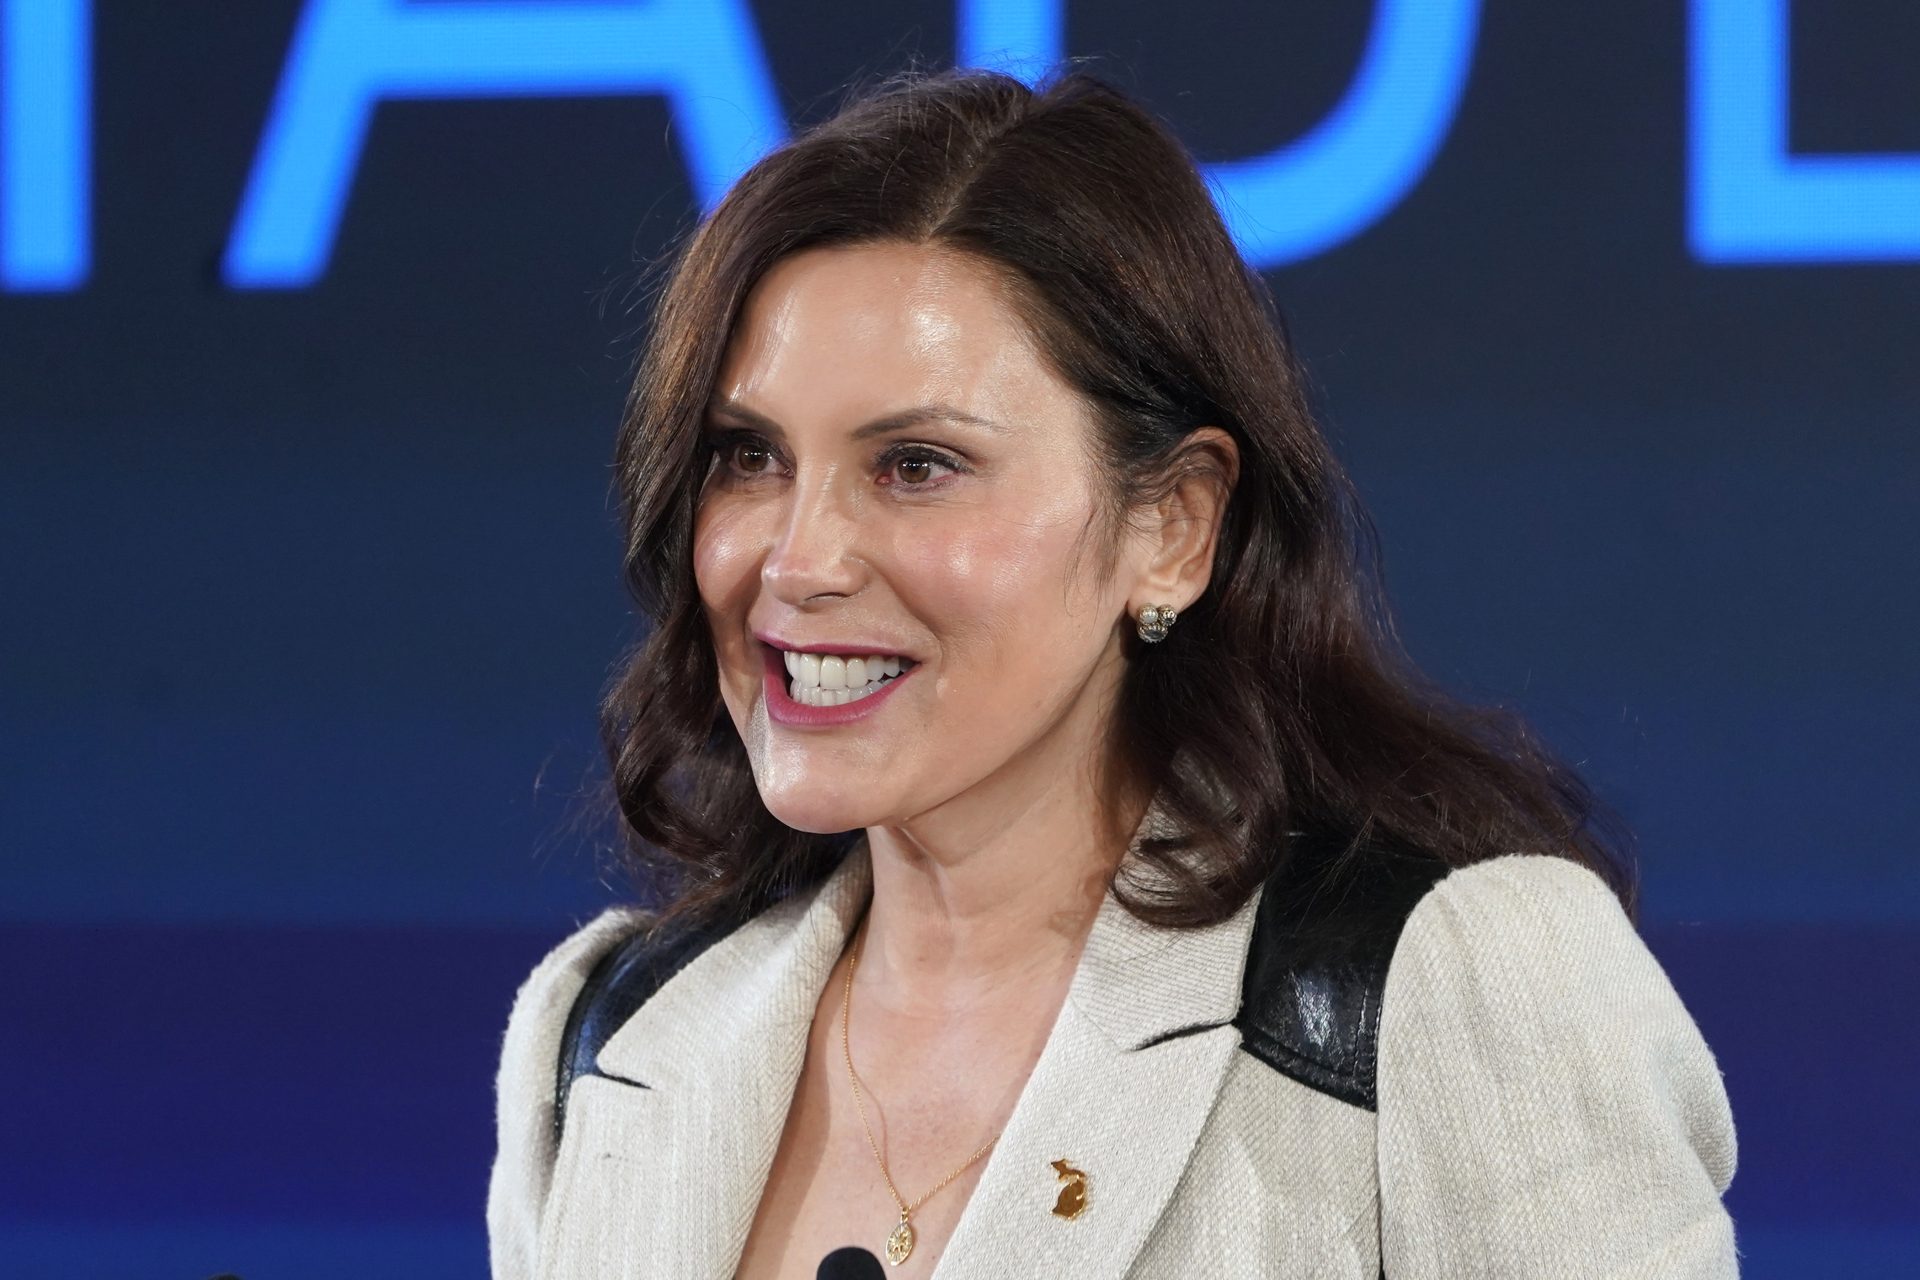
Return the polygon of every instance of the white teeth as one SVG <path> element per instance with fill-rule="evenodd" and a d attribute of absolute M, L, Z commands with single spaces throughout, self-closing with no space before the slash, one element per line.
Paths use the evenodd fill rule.
<path fill-rule="evenodd" d="M 864 655 L 852 656 L 784 651 L 783 661 L 791 678 L 788 696 L 805 705 L 830 706 L 858 700 L 877 691 L 885 679 L 897 677 L 913 663 L 894 655 Z"/>
<path fill-rule="evenodd" d="M 869 684 L 857 690 L 829 690 L 808 686 L 796 686 L 791 695 L 797 702 L 811 706 L 834 706 L 860 700 L 878 692 L 881 686 L 877 684 Z"/>

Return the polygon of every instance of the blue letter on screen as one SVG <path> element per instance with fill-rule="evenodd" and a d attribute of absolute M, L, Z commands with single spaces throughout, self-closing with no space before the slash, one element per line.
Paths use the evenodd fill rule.
<path fill-rule="evenodd" d="M 959 65 L 1005 71 L 1031 84 L 1064 56 L 1064 0 L 960 0 L 957 12 L 957 45 Z"/>
<path fill-rule="evenodd" d="M 1479 0 L 1378 0 L 1368 46 L 1352 83 L 1329 115 L 1298 141 L 1266 155 L 1208 165 L 1207 172 L 1228 225 L 1247 260 L 1260 269 L 1304 258 L 1350 239 L 1387 213 L 1423 175 L 1450 127 L 1469 73 L 1478 24 Z"/>
<path fill-rule="evenodd" d="M 787 129 L 745 0 L 309 0 L 302 14 L 224 260 L 225 279 L 236 287 L 299 287 L 323 275 L 373 109 L 380 100 L 661 93 L 668 96 L 697 197 L 708 208 L 766 148 L 784 139 Z"/>
<path fill-rule="evenodd" d="M 1268 154 L 1206 166 L 1221 211 L 1243 254 L 1257 267 L 1274 266 L 1318 253 L 1356 235 L 1391 209 L 1421 177 L 1449 129 L 1467 78 L 1476 37 L 1480 0 L 1378 0 L 1372 32 L 1360 67 L 1341 102 L 1306 137 Z M 1063 53 L 1061 0 L 962 0 L 958 45 L 963 63 L 1012 70 L 1044 69 Z"/>
<path fill-rule="evenodd" d="M 1692 0 L 1689 234 L 1693 254 L 1706 263 L 1920 259 L 1920 155 L 1790 155 L 1788 147 L 1789 95 L 1788 0 Z"/>
<path fill-rule="evenodd" d="M 67 291 L 84 282 L 89 268 L 90 0 L 0 0 L 0 286 L 17 291 Z"/>

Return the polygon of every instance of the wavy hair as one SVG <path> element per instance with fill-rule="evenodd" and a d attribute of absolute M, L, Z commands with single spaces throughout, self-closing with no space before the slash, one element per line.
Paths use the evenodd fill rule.
<path fill-rule="evenodd" d="M 1512 710 L 1457 701 L 1418 671 L 1399 642 L 1384 591 L 1376 530 L 1311 413 L 1307 379 L 1267 285 L 1240 257 L 1187 150 L 1157 117 L 1093 74 L 1073 68 L 1033 88 L 996 72 L 910 72 L 885 81 L 755 164 L 669 258 L 617 440 L 613 481 L 624 519 L 624 579 L 651 628 L 618 665 L 601 701 L 600 726 L 621 833 L 617 862 L 676 919 L 741 918 L 828 875 L 859 833 L 813 834 L 786 827 L 763 804 L 724 702 L 691 557 L 695 503 L 711 457 L 699 431 L 729 337 L 747 293 L 775 261 L 807 248 L 888 240 L 969 253 L 1004 277 L 1049 361 L 1092 408 L 1108 500 L 1103 532 L 1159 492 L 1181 465 L 1186 433 L 1209 424 L 1231 433 L 1241 454 L 1206 590 L 1153 652 L 1129 651 L 1110 741 L 1125 774 L 1147 781 L 1181 834 L 1142 842 L 1150 877 L 1121 876 L 1114 891 L 1140 919 L 1172 928 L 1205 925 L 1230 916 L 1287 858 L 1297 833 L 1338 840 L 1350 858 L 1368 844 L 1435 856 L 1455 866 L 1518 850 L 1563 855 L 1595 870 L 1637 917 L 1632 833 Z"/>

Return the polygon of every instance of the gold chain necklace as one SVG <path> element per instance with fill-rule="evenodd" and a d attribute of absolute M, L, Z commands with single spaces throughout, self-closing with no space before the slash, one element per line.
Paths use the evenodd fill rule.
<path fill-rule="evenodd" d="M 910 1219 L 910 1214 L 988 1153 L 1000 1135 L 991 1138 L 965 1161 L 909 1205 L 900 1195 L 867 1120 L 858 1080 L 852 1063 L 848 1030 L 852 987 L 860 952 L 860 940 L 856 939 L 846 975 L 841 1022 L 843 1053 L 857 1109 L 868 1144 L 879 1166 L 888 1189 L 900 1211 L 899 1221 L 886 1241 L 885 1253 L 889 1263 L 896 1265 L 905 1261 L 911 1254 L 916 1238 Z"/>

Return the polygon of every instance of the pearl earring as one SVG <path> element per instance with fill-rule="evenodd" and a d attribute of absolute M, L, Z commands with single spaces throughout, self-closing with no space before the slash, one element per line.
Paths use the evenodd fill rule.
<path fill-rule="evenodd" d="M 1142 607 L 1137 614 L 1137 631 L 1141 639 L 1148 643 L 1156 643 L 1164 640 L 1177 615 L 1173 606 L 1148 604 Z"/>

